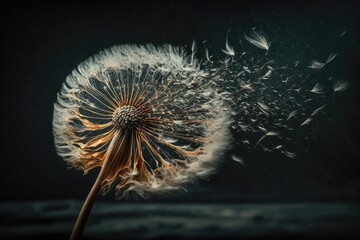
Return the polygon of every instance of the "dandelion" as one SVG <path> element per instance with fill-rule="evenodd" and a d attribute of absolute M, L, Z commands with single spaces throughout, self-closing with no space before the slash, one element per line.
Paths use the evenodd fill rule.
<path fill-rule="evenodd" d="M 82 208 L 70 239 L 78 239 L 81 235 L 96 196 L 100 193 L 105 194 L 114 187 L 119 198 L 135 195 L 145 197 L 152 193 L 159 193 L 180 188 L 184 184 L 200 177 L 206 177 L 214 171 L 219 154 L 228 146 L 229 140 L 228 128 L 231 122 L 223 110 L 221 95 L 205 80 L 206 73 L 200 70 L 196 59 L 187 57 L 182 49 L 167 45 L 157 48 L 151 45 L 141 46 L 124 45 L 114 47 L 98 54 L 84 62 L 68 76 L 58 95 L 57 101 L 54 106 L 53 129 L 57 153 L 71 166 L 86 173 L 97 167 L 102 168 Z M 211 95 L 202 93 L 211 91 Z"/>

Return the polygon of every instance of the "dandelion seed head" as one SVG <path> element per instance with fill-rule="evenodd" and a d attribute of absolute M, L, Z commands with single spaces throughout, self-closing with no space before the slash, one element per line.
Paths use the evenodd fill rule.
<path fill-rule="evenodd" d="M 152 45 L 143 46 L 123 45 L 113 47 L 98 54 L 84 62 L 68 76 L 59 93 L 57 101 L 54 105 L 53 130 L 57 152 L 70 166 L 88 173 L 91 169 L 104 166 L 105 159 L 110 159 L 102 185 L 102 193 L 104 194 L 114 187 L 119 198 L 128 197 L 132 192 L 144 197 L 150 194 L 183 188 L 183 185 L 199 178 L 205 178 L 215 171 L 221 153 L 230 146 L 229 126 L 233 123 L 225 109 L 223 97 L 209 79 L 206 71 L 201 70 L 197 59 L 186 55 L 183 49 L 167 45 L 156 47 Z"/>

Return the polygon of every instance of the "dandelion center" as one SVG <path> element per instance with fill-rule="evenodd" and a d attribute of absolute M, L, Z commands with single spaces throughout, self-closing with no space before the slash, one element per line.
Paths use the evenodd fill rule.
<path fill-rule="evenodd" d="M 130 127 L 131 128 L 137 126 L 143 122 L 144 120 L 143 112 L 135 107 L 130 105 L 125 105 L 116 109 L 113 115 L 112 120 L 113 124 L 117 127 L 122 128 Z"/>

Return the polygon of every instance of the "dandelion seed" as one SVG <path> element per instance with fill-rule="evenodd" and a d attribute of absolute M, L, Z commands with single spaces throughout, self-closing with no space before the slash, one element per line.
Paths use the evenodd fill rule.
<path fill-rule="evenodd" d="M 262 79 L 268 79 L 271 75 L 273 71 L 270 69 L 270 71 L 269 69 L 265 75 L 260 78 Z"/>
<path fill-rule="evenodd" d="M 264 127 L 260 126 L 258 126 L 259 129 L 265 132 L 267 132 L 267 131 Z"/>
<path fill-rule="evenodd" d="M 327 63 L 323 63 L 317 60 L 312 60 L 311 64 L 307 67 L 314 69 L 319 69 L 323 68 L 326 64 Z"/>
<path fill-rule="evenodd" d="M 211 61 L 210 58 L 211 58 L 209 54 L 209 52 L 205 45 L 205 42 L 204 45 L 205 56 L 207 60 L 207 61 Z"/>
<path fill-rule="evenodd" d="M 183 149 L 189 149 L 191 146 L 191 144 L 187 144 L 189 145 L 186 145 L 178 146 Z"/>
<path fill-rule="evenodd" d="M 326 107 L 324 106 L 326 105 L 324 105 L 320 107 L 316 109 L 315 109 L 311 115 L 311 117 L 315 116 L 317 114 Z"/>
<path fill-rule="evenodd" d="M 296 153 L 291 152 L 287 151 L 286 152 L 285 150 L 281 152 L 286 156 L 290 158 L 296 158 Z"/>
<path fill-rule="evenodd" d="M 233 161 L 234 159 L 234 161 L 239 163 L 244 166 L 245 166 L 245 162 L 242 158 L 238 156 L 232 155 L 231 157 Z"/>
<path fill-rule="evenodd" d="M 157 48 L 151 45 L 143 46 L 134 46 L 130 45 L 116 46 L 97 55 L 84 62 L 68 76 L 54 105 L 53 129 L 57 153 L 71 166 L 86 173 L 97 167 L 102 168 L 83 206 L 70 239 L 79 239 L 96 196 L 100 193 L 105 194 L 115 185 L 117 197 L 122 198 L 134 195 L 145 197 L 150 194 L 178 189 L 182 189 L 183 184 L 208 175 L 214 171 L 219 154 L 226 148 L 229 142 L 229 127 L 232 123 L 224 109 L 222 96 L 218 94 L 206 94 L 210 92 L 217 92 L 210 82 L 203 81 L 206 74 L 197 67 L 199 65 L 194 57 L 195 43 L 192 47 L 192 58 L 187 57 L 181 49 L 168 45 Z M 92 102 L 91 109 L 87 103 Z M 174 163 L 182 160 L 182 164 Z"/>
<path fill-rule="evenodd" d="M 203 92 L 202 95 L 207 97 L 211 95 L 213 93 L 210 91 L 206 91 L 208 92 Z"/>
<path fill-rule="evenodd" d="M 241 89 L 242 89 L 249 91 L 254 91 L 254 89 L 253 89 L 251 84 L 247 83 L 248 84 L 242 84 L 240 85 Z"/>
<path fill-rule="evenodd" d="M 319 69 L 323 68 L 326 64 L 330 63 L 337 55 L 337 54 L 332 53 L 327 57 L 327 61 L 326 59 L 325 63 L 321 62 L 317 60 L 312 60 L 311 64 L 307 67 L 314 69 Z"/>
<path fill-rule="evenodd" d="M 276 132 L 270 131 L 268 132 L 260 138 L 256 144 L 257 145 L 264 139 L 269 136 L 276 136 L 280 135 Z"/>
<path fill-rule="evenodd" d="M 327 64 L 333 60 L 333 59 L 338 55 L 334 53 L 330 53 L 326 61 L 326 65 Z"/>
<path fill-rule="evenodd" d="M 340 38 L 346 34 L 348 32 L 345 30 L 341 32 L 339 36 L 339 38 Z"/>
<path fill-rule="evenodd" d="M 264 110 L 266 110 L 266 111 L 270 109 L 266 104 L 259 102 L 256 103 Z"/>
<path fill-rule="evenodd" d="M 270 47 L 270 44 L 264 36 L 254 30 L 252 31 L 254 32 L 250 33 L 250 36 L 247 36 L 245 33 L 244 37 L 245 39 L 257 47 L 261 49 L 267 50 L 268 51 Z"/>
<path fill-rule="evenodd" d="M 301 124 L 300 126 L 308 125 L 312 120 L 312 118 L 310 117 L 308 118 L 302 123 Z"/>
<path fill-rule="evenodd" d="M 324 92 L 323 91 L 323 87 L 318 83 L 317 83 L 310 92 L 317 94 L 323 94 Z"/>
<path fill-rule="evenodd" d="M 333 89 L 334 93 L 337 92 L 339 92 L 347 90 L 349 86 L 349 82 L 345 81 L 342 81 L 338 80 L 340 81 L 335 81 L 333 85 Z"/>
<path fill-rule="evenodd" d="M 264 146 L 261 146 L 263 150 L 263 151 L 268 152 L 272 152 L 272 150 Z"/>
<path fill-rule="evenodd" d="M 178 125 L 182 125 L 183 123 L 183 121 L 179 120 L 174 120 L 173 123 Z"/>
<path fill-rule="evenodd" d="M 164 137 L 163 140 L 168 143 L 175 143 L 179 140 L 173 138 L 167 137 L 169 138 Z"/>
<path fill-rule="evenodd" d="M 193 40 L 191 50 L 191 64 L 193 64 L 196 52 L 196 42 L 197 41 Z"/>
<path fill-rule="evenodd" d="M 246 72 L 251 73 L 251 72 L 247 66 L 243 66 L 243 68 Z"/>
<path fill-rule="evenodd" d="M 228 37 L 230 30 L 229 30 L 226 37 L 226 42 L 225 47 L 226 49 L 224 50 L 223 48 L 222 50 L 226 55 L 231 56 L 235 56 L 235 52 L 232 46 L 231 47 L 228 41 Z"/>
<path fill-rule="evenodd" d="M 290 112 L 287 119 L 288 120 L 297 115 L 298 114 L 298 110 L 293 110 L 295 111 Z"/>

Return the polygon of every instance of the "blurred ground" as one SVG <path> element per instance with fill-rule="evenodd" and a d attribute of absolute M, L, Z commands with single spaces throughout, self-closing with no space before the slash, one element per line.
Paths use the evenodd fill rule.
<path fill-rule="evenodd" d="M 181 204 L 173 203 L 169 204 L 153 203 L 127 203 L 116 201 L 112 202 L 96 202 L 87 225 L 83 239 L 91 240 L 100 239 L 217 239 L 266 239 L 270 238 L 283 239 L 354 239 L 360 236 L 360 205 L 356 204 L 332 203 L 265 203 L 243 204 Z M 0 239 L 53 239 L 68 239 L 82 202 L 70 201 L 55 201 L 0 203 Z"/>

